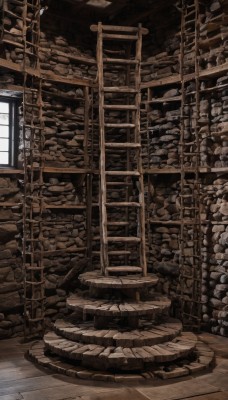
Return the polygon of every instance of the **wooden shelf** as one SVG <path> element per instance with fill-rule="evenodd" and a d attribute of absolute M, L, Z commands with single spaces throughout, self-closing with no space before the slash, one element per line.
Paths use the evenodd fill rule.
<path fill-rule="evenodd" d="M 50 55 L 55 56 L 62 56 L 67 58 L 75 62 L 76 62 L 89 65 L 95 65 L 96 67 L 96 60 L 95 58 L 82 56 L 76 55 L 70 53 L 66 53 L 59 50 L 40 47 L 40 51 L 45 53 L 46 52 L 48 53 L 48 57 L 50 57 Z"/>
<path fill-rule="evenodd" d="M 55 92 L 51 92 L 44 90 L 42 90 L 43 95 L 46 96 L 50 96 L 64 99 L 68 101 L 81 102 L 85 102 L 85 99 L 82 97 L 76 97 L 68 95 L 67 94 L 67 93 L 60 91 Z"/>
<path fill-rule="evenodd" d="M 144 174 L 152 175 L 155 174 L 181 174 L 181 169 L 179 168 L 150 168 L 143 170 Z M 207 167 L 200 167 L 199 169 L 199 173 L 203 174 L 206 173 L 212 173 L 227 172 L 228 174 L 228 167 L 211 167 L 213 168 Z M 183 170 L 186 173 L 192 174 L 190 173 L 195 173 L 195 169 L 191 168 L 187 168 Z"/>
<path fill-rule="evenodd" d="M 49 205 L 45 204 L 44 208 L 47 209 L 64 209 L 64 210 L 70 209 L 74 210 L 72 209 L 86 209 L 86 205 L 82 204 L 72 205 L 65 204 L 57 205 Z"/>
<path fill-rule="evenodd" d="M 22 203 L 5 202 L 0 202 L 0 207 L 16 207 L 14 206 L 18 207 L 21 207 L 22 205 Z"/>
<path fill-rule="evenodd" d="M 80 169 L 71 167 L 67 168 L 62 168 L 48 167 L 44 167 L 43 170 L 44 173 L 61 174 L 83 174 L 92 173 L 91 169 Z"/>
<path fill-rule="evenodd" d="M 158 220 L 151 218 L 150 217 L 149 221 L 151 224 L 158 225 L 166 225 L 164 226 L 172 225 L 176 225 L 180 226 L 181 225 L 181 221 L 179 220 L 168 220 L 166 221 L 162 220 Z M 228 225 L 228 221 L 213 221 L 206 219 L 208 220 L 201 220 L 201 225 Z M 194 223 L 190 220 L 187 220 L 187 219 L 183 221 L 185 225 L 192 224 Z"/>
<path fill-rule="evenodd" d="M 166 78 L 154 80 L 140 84 L 142 89 L 146 89 L 151 87 L 155 87 L 168 85 L 175 84 L 180 84 L 181 82 L 181 78 L 179 74 L 177 74 Z M 224 64 L 210 68 L 210 69 L 199 71 L 199 78 L 201 79 L 205 79 L 218 76 L 223 74 L 228 71 L 228 62 L 224 63 Z M 191 80 L 195 78 L 195 74 L 188 74 L 184 76 L 184 81 L 186 82 Z"/>
<path fill-rule="evenodd" d="M 6 168 L 0 168 L 0 175 L 8 175 L 19 174 L 21 175 L 25 172 L 24 171 L 20 169 Z"/>
<path fill-rule="evenodd" d="M 164 98 L 166 97 L 160 98 L 153 98 L 152 100 L 148 101 L 142 101 L 141 104 L 148 104 L 159 103 L 176 102 L 180 102 L 181 100 L 181 96 L 173 96 L 175 97 Z"/>
<path fill-rule="evenodd" d="M 68 250 L 67 248 L 63 249 L 59 249 L 55 250 L 45 251 L 45 257 L 48 256 L 55 256 L 59 255 L 63 253 L 74 254 L 74 253 L 83 252 L 87 250 L 87 247 L 80 247 L 82 248 L 78 248 L 72 251 L 73 250 Z"/>
<path fill-rule="evenodd" d="M 85 169 L 69 168 L 60 168 L 48 167 L 44 167 L 43 170 L 44 173 L 57 174 L 99 174 L 98 170 Z M 151 175 L 154 174 L 181 174 L 181 168 L 175 168 L 169 167 L 171 168 L 154 168 L 144 169 L 143 173 Z M 228 167 L 200 167 L 199 170 L 200 173 L 211 173 L 228 172 Z M 5 168 L 0 168 L 0 175 L 13 175 L 15 174 L 24 175 L 24 170 Z M 196 171 L 192 168 L 186 168 L 184 172 L 187 173 L 193 173 Z M 39 170 L 38 168 L 34 168 L 35 172 Z"/>
<path fill-rule="evenodd" d="M 21 73 L 25 72 L 29 75 L 45 79 L 49 81 L 55 81 L 53 82 L 68 84 L 74 86 L 85 86 L 94 87 L 98 86 L 94 83 L 92 79 L 83 78 L 79 77 L 70 78 L 64 77 L 57 75 L 50 71 L 44 71 L 36 69 L 29 67 L 24 67 L 22 63 L 20 64 L 15 63 L 9 60 L 4 59 L 0 58 L 0 67 L 1 67 L 14 71 Z"/>

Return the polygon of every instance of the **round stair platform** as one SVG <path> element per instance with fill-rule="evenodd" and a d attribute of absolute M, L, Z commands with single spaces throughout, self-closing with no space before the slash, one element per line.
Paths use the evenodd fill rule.
<path fill-rule="evenodd" d="M 171 302 L 168 298 L 160 295 L 154 295 L 152 299 L 148 299 L 146 302 L 140 301 L 138 302 L 133 300 L 125 301 L 111 300 L 91 298 L 87 297 L 83 297 L 78 294 L 75 294 L 67 298 L 67 306 L 75 311 L 79 311 L 85 314 L 92 314 L 93 316 L 116 317 L 130 317 L 137 316 L 154 315 L 159 313 L 163 313 L 169 309 Z"/>
<path fill-rule="evenodd" d="M 195 347 L 195 360 L 190 360 L 186 359 L 178 361 L 170 362 L 168 365 L 162 364 L 142 370 L 143 371 L 130 373 L 123 371 L 97 371 L 91 368 L 83 367 L 80 362 L 72 362 L 62 358 L 55 354 L 47 353 L 43 341 L 40 341 L 33 343 L 27 353 L 28 358 L 42 367 L 47 367 L 56 372 L 61 373 L 74 378 L 120 383 L 130 382 L 137 384 L 138 381 L 142 381 L 156 379 L 169 379 L 181 377 L 204 371 L 212 365 L 214 358 L 214 353 L 206 344 L 198 340 Z"/>
<path fill-rule="evenodd" d="M 134 288 L 138 289 L 142 288 L 155 286 L 158 282 L 158 276 L 150 274 L 145 277 L 138 275 L 114 276 L 107 277 L 102 275 L 100 271 L 94 271 L 88 272 L 79 275 L 79 279 L 85 286 L 107 289 L 129 289 Z"/>
<path fill-rule="evenodd" d="M 57 334 L 62 336 L 67 339 L 80 342 L 86 344 L 95 344 L 106 347 L 109 346 L 135 347 L 140 346 L 150 346 L 164 342 L 172 339 L 179 335 L 182 329 L 182 323 L 178 320 L 169 318 L 167 321 L 159 325 L 155 325 L 154 323 L 146 321 L 140 321 L 140 328 L 135 330 L 125 329 L 120 329 L 117 325 L 106 329 L 101 329 L 99 330 L 94 327 L 93 321 L 79 322 L 78 325 L 73 322 L 63 320 L 57 320 L 54 324 L 53 328 Z"/>
<path fill-rule="evenodd" d="M 184 333 L 177 337 L 172 341 L 166 342 L 162 344 L 152 346 L 132 347 L 118 347 L 110 346 L 106 347 L 94 344 L 86 344 L 66 339 L 51 331 L 44 336 L 44 341 L 46 348 L 50 350 L 54 353 L 67 359 L 74 360 L 80 360 L 84 366 L 91 366 L 95 369 L 106 369 L 114 368 L 132 370 L 144 369 L 146 363 L 156 363 L 169 362 L 188 355 L 195 347 L 197 339 L 194 334 L 187 334 L 187 337 Z"/>

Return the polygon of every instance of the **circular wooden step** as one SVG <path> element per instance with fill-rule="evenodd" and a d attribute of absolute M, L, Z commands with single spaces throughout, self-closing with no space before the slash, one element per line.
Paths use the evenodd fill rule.
<path fill-rule="evenodd" d="M 166 341 L 171 340 L 181 333 L 182 328 L 182 324 L 179 320 L 170 318 L 166 321 L 159 325 L 156 325 L 147 321 L 140 321 L 140 329 L 122 329 L 114 325 L 109 328 L 99 330 L 94 328 L 93 321 L 82 322 L 76 323 L 64 320 L 57 320 L 54 325 L 54 329 L 56 333 L 70 340 L 77 341 L 84 343 L 96 344 L 102 346 L 124 346 L 131 347 L 144 346 L 149 346 L 165 342 Z"/>
<path fill-rule="evenodd" d="M 83 313 L 95 316 L 114 317 L 123 317 L 144 316 L 148 315 L 152 316 L 159 313 L 162 313 L 168 310 L 172 302 L 167 298 L 163 296 L 159 295 L 154 295 L 152 299 L 147 299 L 149 300 L 144 302 L 142 301 L 137 302 L 132 300 L 127 301 L 123 301 L 100 299 L 85 297 L 85 298 L 77 294 L 75 294 L 67 298 L 67 306 L 71 309 L 75 311 L 79 311 Z"/>
<path fill-rule="evenodd" d="M 139 288 L 152 287 L 158 283 L 158 276 L 150 274 L 146 277 L 142 277 L 141 275 L 130 275 L 118 277 L 117 276 L 107 277 L 102 275 L 100 271 L 93 271 L 91 272 L 87 272 L 83 274 L 79 275 L 79 280 L 85 285 L 91 287 L 101 288 L 114 289 L 125 289 L 130 288 L 128 289 L 134 288 L 141 289 Z"/>
<path fill-rule="evenodd" d="M 214 354 L 211 350 L 205 343 L 198 341 L 195 348 L 196 356 L 193 358 L 178 361 L 178 360 L 168 364 L 168 371 L 165 364 L 160 364 L 152 366 L 146 365 L 147 368 L 139 372 L 119 371 L 115 370 L 111 371 L 97 371 L 89 367 L 83 367 L 80 362 L 73 362 L 69 360 L 69 362 L 54 354 L 47 354 L 44 343 L 43 341 L 35 341 L 31 346 L 27 354 L 28 358 L 42 367 L 47 367 L 56 372 L 61 373 L 74 378 L 85 379 L 89 379 L 99 381 L 104 381 L 120 383 L 132 382 L 137 384 L 139 380 L 163 379 L 169 379 L 189 375 L 200 372 L 210 367 L 214 359 Z"/>
<path fill-rule="evenodd" d="M 188 333 L 187 336 L 183 334 L 177 337 L 172 341 L 152 346 L 132 347 L 133 348 L 117 346 L 119 347 L 109 346 L 107 347 L 94 344 L 86 344 L 69 340 L 62 337 L 51 331 L 44 336 L 44 341 L 46 348 L 50 350 L 54 353 L 67 359 L 81 361 L 82 365 L 89 366 L 95 369 L 106 369 L 115 368 L 129 370 L 141 369 L 145 367 L 145 364 L 151 363 L 149 364 L 168 362 L 187 356 L 195 347 L 197 340 L 196 335 Z"/>

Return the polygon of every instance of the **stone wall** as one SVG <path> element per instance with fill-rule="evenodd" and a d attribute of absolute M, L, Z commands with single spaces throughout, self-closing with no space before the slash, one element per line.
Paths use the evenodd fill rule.
<path fill-rule="evenodd" d="M 85 143 L 85 91 L 82 86 L 68 83 L 61 83 L 62 78 L 69 81 L 75 78 L 94 78 L 96 74 L 95 61 L 89 50 L 83 52 L 75 46 L 74 36 L 62 30 L 60 35 L 57 23 L 43 23 L 41 18 L 42 29 L 40 41 L 40 65 L 43 74 L 48 73 L 54 74 L 54 79 L 43 81 L 42 92 L 44 128 L 45 141 L 43 154 L 45 167 L 52 171 L 56 168 L 63 169 L 63 173 L 45 172 L 42 190 L 45 210 L 43 225 L 43 238 L 45 278 L 45 303 L 47 322 L 62 316 L 66 313 L 65 300 L 68 290 L 74 286 L 69 284 L 67 290 L 64 284 L 64 278 L 73 266 L 79 269 L 86 254 L 86 203 L 85 174 L 74 174 L 74 169 L 88 168 Z M 23 333 L 23 280 L 22 257 L 22 208 L 24 184 L 23 179 L 23 174 L 11 174 L 3 175 L 0 170 L 0 277 L 1 281 L 0 296 L 0 339 Z M 16 64 L 21 64 L 23 60 L 23 50 L 21 46 L 22 25 L 20 20 L 10 15 L 3 18 L 4 27 L 8 32 L 4 34 L 0 57 Z M 13 86 L 16 95 L 22 98 L 21 87 L 23 83 L 23 74 L 2 69 L 0 76 L 0 84 L 7 89 L 7 85 Z M 22 140 L 19 142 L 19 155 L 17 167 L 22 169 Z M 7 2 L 10 11 L 19 15 L 22 10 L 9 2 Z M 38 167 L 37 160 L 34 159 L 33 167 Z M 64 172 L 67 167 L 69 172 Z"/>
<path fill-rule="evenodd" d="M 66 287 L 64 278 L 72 267 L 80 269 L 86 254 L 86 197 L 85 182 L 74 173 L 51 173 L 45 172 L 43 190 L 46 209 L 45 220 L 43 224 L 46 308 L 46 317 L 51 321 L 66 314 L 65 299 L 69 289 L 73 289 L 77 284 L 76 280 Z M 203 319 L 205 326 L 215 333 L 226 335 L 228 322 L 227 239 L 227 176 L 225 171 L 201 174 L 202 194 L 202 207 L 203 301 Z M 0 201 L 14 204 L 0 209 L 0 338 L 23 333 L 23 280 L 21 250 L 21 206 L 23 190 L 23 176 L 10 174 L 6 177 L 0 174 Z M 44 151 L 45 165 L 50 168 L 85 168 L 84 126 L 85 116 L 84 104 L 85 96 L 83 87 L 48 80 L 43 83 L 43 106 L 45 142 Z M 156 272 L 161 279 L 158 289 L 162 290 L 175 300 L 179 285 L 178 279 L 179 271 L 180 203 L 179 194 L 181 177 L 177 174 L 160 174 L 150 180 L 150 202 L 147 216 L 151 218 L 150 229 L 151 244 L 148 248 L 148 262 L 150 270 Z M 147 113 L 142 114 L 142 131 L 144 168 L 178 168 L 180 164 L 179 154 L 180 122 L 180 82 L 175 84 L 153 87 L 152 96 L 154 100 Z M 200 118 L 201 152 L 201 167 L 227 168 L 227 97 L 226 93 L 227 75 L 220 74 L 201 81 Z M 94 54 L 90 51 L 74 46 L 74 36 L 59 31 L 58 26 L 51 25 L 42 30 L 40 60 L 42 69 L 47 75 L 51 71 L 59 77 L 75 78 L 79 77 L 96 78 L 96 69 Z M 176 29 L 164 30 L 160 41 L 151 44 L 145 43 L 144 62 L 142 72 L 142 83 L 179 75 L 180 36 Z M 226 27 L 220 22 L 219 15 L 226 11 L 223 2 L 209 1 L 202 16 L 201 39 L 202 43 L 201 70 L 206 70 L 224 64 L 227 60 L 227 50 Z M 93 185 L 93 214 L 91 230 L 93 237 L 93 265 L 99 265 L 99 214 L 97 205 L 98 199 L 98 177 L 94 174 Z M 23 56 L 21 46 L 5 43 L 0 57 L 21 65 Z M 5 39 L 15 41 L 15 32 L 18 36 L 16 42 L 20 44 L 21 26 L 20 21 L 7 17 L 5 23 L 9 31 Z M 98 169 L 98 124 L 97 98 L 94 94 L 94 146 L 93 169 Z M 22 86 L 23 74 L 3 71 L 0 76 L 0 83 Z M 107 79 L 115 79 L 117 85 L 123 83 L 123 78 L 117 70 L 107 72 Z M 216 17 L 219 25 L 207 38 L 207 22 Z M 185 73 L 192 73 L 194 54 L 189 52 Z M 109 167 L 121 163 L 121 153 L 119 159 L 109 160 Z M 130 228 L 134 233 L 136 216 L 132 214 Z M 113 121 L 121 121 L 121 114 L 112 112 Z M 114 190 L 110 194 L 111 201 L 122 195 Z M 188 87 L 190 104 L 192 87 L 190 82 Z M 210 50 L 207 50 L 207 42 L 210 38 Z M 143 101 L 147 98 L 143 90 Z M 134 191 L 130 200 L 134 201 Z M 89 143 L 89 155 L 92 150 Z M 147 177 L 145 183 L 147 193 Z"/>
<path fill-rule="evenodd" d="M 223 68 L 227 62 L 227 29 L 224 18 L 227 11 L 227 6 L 224 1 L 200 2 L 200 74 L 208 75 L 206 79 L 200 78 L 200 112 L 199 125 L 200 147 L 201 216 L 202 224 L 202 254 L 203 260 L 202 281 L 203 321 L 204 327 L 212 332 L 227 336 L 227 265 L 227 166 L 227 156 L 228 152 L 227 141 L 227 72 L 219 72 L 219 68 Z M 180 165 L 180 123 L 181 85 L 178 76 L 180 69 L 179 61 L 180 57 L 180 35 L 178 30 L 159 29 L 154 35 L 158 38 L 159 50 L 153 41 L 146 45 L 142 70 L 142 80 L 146 87 L 147 82 L 154 81 L 149 94 L 150 105 L 144 105 L 142 115 L 142 135 L 144 146 L 144 167 L 154 170 L 155 175 L 150 175 L 148 215 L 151 221 L 149 225 L 150 242 L 149 263 L 150 269 L 159 273 L 161 279 L 159 288 L 175 299 L 179 290 L 178 274 L 179 270 L 180 208 L 180 176 L 178 172 Z M 186 83 L 186 104 L 184 110 L 185 115 L 189 114 L 190 118 L 185 121 L 185 141 L 191 141 L 191 130 L 194 125 L 194 117 L 196 112 L 194 90 L 194 82 L 189 79 Z M 185 58 L 185 74 L 191 74 L 194 70 L 194 43 Z M 143 93 L 143 103 L 147 100 L 146 89 Z M 163 174 L 155 174 L 158 168 L 163 170 Z M 191 165 L 186 162 L 186 168 Z M 218 72 L 212 74 L 213 69 Z M 146 191 L 148 192 L 147 180 Z"/>

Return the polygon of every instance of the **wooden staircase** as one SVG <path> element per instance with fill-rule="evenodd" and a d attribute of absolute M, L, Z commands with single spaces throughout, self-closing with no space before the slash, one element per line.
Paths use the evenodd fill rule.
<path fill-rule="evenodd" d="M 147 29 L 142 28 L 139 24 L 138 28 L 128 27 L 108 26 L 101 23 L 91 26 L 91 30 L 97 32 L 97 60 L 98 70 L 99 104 L 100 176 L 100 222 L 101 244 L 100 260 L 102 273 L 106 276 L 110 274 L 120 274 L 137 273 L 143 276 L 147 275 L 146 253 L 145 244 L 145 219 L 144 190 L 141 155 L 140 124 L 140 72 L 142 35 L 147 33 Z M 120 73 L 124 74 L 125 85 L 121 87 L 111 86 L 105 72 L 109 71 L 107 65 L 111 65 L 112 69 L 118 66 Z M 116 49 L 114 55 L 119 52 L 124 58 L 115 58 L 110 56 L 111 51 L 108 52 L 109 57 L 106 56 L 106 42 L 111 40 Z M 129 217 L 132 212 L 136 214 L 137 226 L 133 235 L 129 228 Z M 137 246 L 138 258 L 136 266 L 129 259 L 132 252 L 132 246 Z M 136 199 L 131 202 L 129 186 L 137 188 Z M 120 193 L 118 201 L 114 201 L 111 197 L 113 187 Z M 111 112 L 120 111 L 121 117 L 114 123 Z M 106 165 L 121 154 L 121 163 L 111 163 L 111 168 Z M 111 231 L 110 226 L 119 228 L 122 234 L 117 236 Z M 115 212 L 119 216 L 118 220 L 113 221 L 112 216 Z"/>
<path fill-rule="evenodd" d="M 140 79 L 140 68 L 142 36 L 146 31 L 140 26 L 136 28 L 130 27 L 108 26 L 100 24 L 92 26 L 92 30 L 98 32 L 97 54 L 99 87 L 100 151 L 100 220 L 101 250 L 101 271 L 97 270 L 85 272 L 78 277 L 85 290 L 79 290 L 67 299 L 67 308 L 73 312 L 69 317 L 57 321 L 53 324 L 52 331 L 45 335 L 42 343 L 35 344 L 29 352 L 29 357 L 40 364 L 78 378 L 104 380 L 114 382 L 121 382 L 158 377 L 165 379 L 183 376 L 205 369 L 213 361 L 213 353 L 201 343 L 197 344 L 197 337 L 191 333 L 182 333 L 182 323 L 178 320 L 170 319 L 168 315 L 171 301 L 154 290 L 158 282 L 158 276 L 146 273 L 144 195 L 139 127 Z M 112 71 L 106 65 L 118 68 L 120 78 L 124 78 L 124 85 L 120 87 L 111 86 Z M 112 41 L 111 50 L 103 47 L 103 41 Z M 114 58 L 110 61 L 111 55 L 118 56 L 125 54 L 125 58 Z M 135 54 L 132 58 L 132 48 Z"/>

